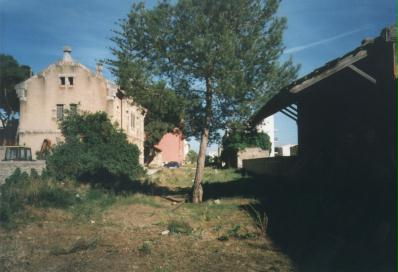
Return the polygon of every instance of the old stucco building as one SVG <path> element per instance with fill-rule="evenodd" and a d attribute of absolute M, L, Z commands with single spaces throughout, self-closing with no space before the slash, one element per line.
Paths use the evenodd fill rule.
<path fill-rule="evenodd" d="M 138 105 L 131 99 L 125 97 L 119 87 L 105 78 L 102 74 L 102 67 L 98 65 L 95 73 L 72 58 L 70 47 L 65 47 L 63 59 L 51 65 L 38 74 L 33 76 L 16 86 L 17 93 L 20 101 L 20 119 L 18 132 L 20 145 L 31 147 L 34 158 L 45 140 L 50 141 L 53 145 L 63 140 L 58 124 L 63 118 L 66 110 L 85 112 L 92 112 L 103 111 L 107 113 L 110 119 L 123 129 L 127 135 L 129 142 L 136 144 L 141 151 L 140 162 L 143 163 L 144 124 L 145 109 Z"/>

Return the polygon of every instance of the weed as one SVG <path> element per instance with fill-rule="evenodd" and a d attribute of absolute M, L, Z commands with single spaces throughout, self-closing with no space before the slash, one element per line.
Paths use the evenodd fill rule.
<path fill-rule="evenodd" d="M 69 188 L 66 188 L 60 183 L 51 179 L 44 180 L 38 177 L 37 172 L 32 171 L 30 176 L 25 172 L 21 172 L 21 169 L 16 169 L 12 175 L 7 179 L 5 184 L 0 189 L 0 222 L 3 226 L 10 227 L 14 227 L 17 220 L 22 222 L 30 216 L 26 209 L 26 206 L 46 207 L 67 208 L 75 203 L 75 192 Z"/>
<path fill-rule="evenodd" d="M 181 220 L 177 221 L 178 220 L 171 220 L 168 225 L 168 231 L 169 229 L 170 233 L 177 234 L 184 234 L 188 235 L 192 233 L 193 230 L 191 226 L 186 222 Z"/>
<path fill-rule="evenodd" d="M 234 237 L 238 238 L 239 236 L 239 231 L 241 228 L 240 224 L 235 224 L 232 228 L 228 230 L 228 236 L 233 237 Z"/>
<path fill-rule="evenodd" d="M 152 247 L 152 243 L 149 241 L 144 241 L 143 243 L 138 246 L 138 251 L 143 255 L 147 255 L 151 254 Z"/>
<path fill-rule="evenodd" d="M 58 245 L 55 246 L 51 248 L 50 253 L 53 255 L 62 255 L 69 254 L 77 252 L 96 248 L 98 240 L 94 238 L 89 239 L 79 238 L 74 242 L 70 245 L 66 247 L 62 247 Z"/>
<path fill-rule="evenodd" d="M 265 237 L 267 233 L 269 219 L 265 212 L 262 214 L 256 209 L 251 205 L 249 205 L 249 206 L 253 213 L 256 227 L 258 228 L 262 236 Z"/>
<path fill-rule="evenodd" d="M 217 238 L 219 241 L 228 241 L 229 239 L 230 238 L 226 235 L 222 235 Z"/>
<path fill-rule="evenodd" d="M 120 203 L 126 205 L 138 204 L 150 206 L 156 208 L 160 208 L 163 206 L 159 204 L 154 197 L 143 195 L 138 193 L 133 195 L 120 197 L 119 200 Z"/>

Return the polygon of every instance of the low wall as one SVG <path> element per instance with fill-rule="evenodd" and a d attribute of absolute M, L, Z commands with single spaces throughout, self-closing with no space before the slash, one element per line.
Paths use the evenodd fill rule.
<path fill-rule="evenodd" d="M 293 166 L 296 161 L 297 157 L 294 156 L 290 157 L 277 157 L 267 158 L 251 159 L 243 160 L 243 168 L 249 173 L 257 175 L 283 175 L 288 172 L 289 169 Z"/>
<path fill-rule="evenodd" d="M 238 152 L 237 157 L 237 168 L 239 169 L 243 167 L 243 162 L 244 160 L 259 159 L 263 159 L 269 157 L 269 152 L 268 150 L 264 150 L 260 148 L 254 147 L 250 147 L 252 148 L 246 148 Z"/>
<path fill-rule="evenodd" d="M 44 160 L 39 160 L 35 161 L 0 161 L 0 185 L 4 183 L 6 178 L 12 174 L 15 170 L 15 169 L 20 168 L 22 172 L 26 171 L 24 172 L 30 173 L 31 169 L 35 169 L 39 173 L 41 173 L 43 169 L 44 169 L 46 165 Z"/>

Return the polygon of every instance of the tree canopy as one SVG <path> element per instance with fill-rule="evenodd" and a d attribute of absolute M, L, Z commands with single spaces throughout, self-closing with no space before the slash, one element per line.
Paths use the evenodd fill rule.
<path fill-rule="evenodd" d="M 64 142 L 55 146 L 51 155 L 47 156 L 47 167 L 50 172 L 59 179 L 70 178 L 98 183 L 107 187 L 116 188 L 127 184 L 117 184 L 123 181 L 133 180 L 139 177 L 143 174 L 143 170 L 139 163 L 139 150 L 136 145 L 128 143 L 126 135 L 121 131 L 115 128 L 104 112 L 99 112 L 91 114 L 85 113 L 81 115 L 76 113 L 70 112 L 62 122 L 60 126 L 62 133 L 65 138 Z"/>
<path fill-rule="evenodd" d="M 272 145 L 269 135 L 263 132 L 259 132 L 254 129 L 232 129 L 227 133 L 225 134 L 222 140 L 222 148 L 221 159 L 225 162 L 227 162 L 227 167 L 231 160 L 237 156 L 238 151 L 244 150 L 246 148 L 253 147 L 257 147 L 262 149 L 271 151 Z"/>
<path fill-rule="evenodd" d="M 278 61 L 284 48 L 282 39 L 287 20 L 276 15 L 280 0 L 232 0 L 228 1 L 196 0 L 180 0 L 173 4 L 168 1 L 163 1 L 151 9 L 147 9 L 143 3 L 135 4 L 125 20 L 121 20 L 121 30 L 114 39 L 118 47 L 112 51 L 121 63 L 126 63 L 125 68 L 119 70 L 120 81 L 139 93 L 146 81 L 162 82 L 187 102 L 184 113 L 184 121 L 185 132 L 201 141 L 194 184 L 193 202 L 202 202 L 202 182 L 206 150 L 208 143 L 220 139 L 219 132 L 232 124 L 236 126 L 245 122 L 257 107 L 296 77 L 298 69 L 290 59 L 284 62 Z M 125 76 L 124 69 L 135 70 L 134 76 Z"/>
<path fill-rule="evenodd" d="M 9 55 L 0 54 L 0 120 L 4 129 L 4 135 L 0 135 L 0 142 L 6 139 L 15 138 L 15 136 L 17 125 L 17 118 L 19 110 L 19 100 L 16 93 L 14 86 L 28 78 L 31 70 L 29 66 L 24 65 L 20 65 L 15 58 Z"/>

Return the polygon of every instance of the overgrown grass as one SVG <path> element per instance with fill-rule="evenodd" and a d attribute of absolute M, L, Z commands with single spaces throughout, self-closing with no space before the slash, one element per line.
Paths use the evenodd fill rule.
<path fill-rule="evenodd" d="M 171 187 L 192 187 L 195 174 L 195 167 L 183 167 L 176 169 L 162 169 L 156 173 L 151 177 L 151 181 L 163 185 Z M 210 167 L 206 167 L 205 170 L 203 180 L 204 183 L 225 182 L 230 182 L 242 178 L 241 174 L 235 169 L 215 169 Z"/>
<path fill-rule="evenodd" d="M 6 227 L 11 227 L 18 222 L 28 219 L 30 216 L 26 208 L 27 206 L 40 207 L 45 207 L 66 208 L 77 202 L 76 192 L 73 188 L 75 184 L 70 184 L 58 182 L 51 179 L 43 178 L 38 176 L 37 172 L 32 171 L 30 175 L 24 172 L 21 172 L 19 168 L 6 180 L 4 185 L 0 187 L 0 224 Z"/>
<path fill-rule="evenodd" d="M 183 234 L 188 235 L 192 233 L 193 229 L 188 222 L 181 220 L 177 220 L 173 219 L 175 220 L 171 220 L 168 225 L 168 230 L 173 234 Z"/>
<path fill-rule="evenodd" d="M 99 217 L 103 211 L 119 200 L 122 196 L 116 196 L 113 192 L 102 189 L 98 189 L 72 181 L 58 181 L 50 177 L 44 175 L 40 176 L 33 170 L 30 175 L 25 172 L 21 172 L 20 169 L 16 169 L 14 173 L 7 179 L 5 184 L 0 187 L 0 225 L 9 229 L 28 222 L 34 218 L 30 212 L 31 208 L 58 208 L 72 213 L 74 219 L 80 220 L 81 219 L 88 220 Z"/>

